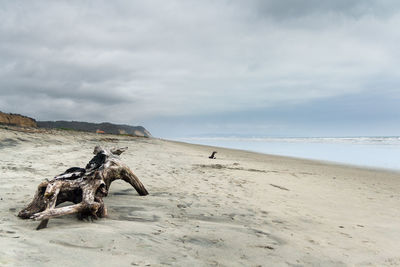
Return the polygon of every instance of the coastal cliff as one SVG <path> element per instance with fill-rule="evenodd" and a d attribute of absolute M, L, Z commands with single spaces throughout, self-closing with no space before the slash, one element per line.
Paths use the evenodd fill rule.
<path fill-rule="evenodd" d="M 38 127 L 43 128 L 60 129 L 81 131 L 111 134 L 117 134 L 137 136 L 144 137 L 151 137 L 150 132 L 145 129 L 145 128 L 141 126 L 137 126 L 123 125 L 104 122 L 105 123 L 94 123 L 74 121 L 37 121 Z"/>
<path fill-rule="evenodd" d="M 14 126 L 27 127 L 37 127 L 37 123 L 36 120 L 29 117 L 18 114 L 6 113 L 4 113 L 0 111 L 0 124 L 10 125 Z"/>
<path fill-rule="evenodd" d="M 115 124 L 106 122 L 100 123 L 94 123 L 74 121 L 37 121 L 32 118 L 18 114 L 9 113 L 5 113 L 0 111 L 0 125 L 7 125 L 21 127 L 37 128 L 54 129 L 72 130 L 79 131 L 99 133 L 109 134 L 124 135 L 136 136 L 141 137 L 153 137 L 148 130 L 141 126 L 133 126 L 121 124 Z"/>

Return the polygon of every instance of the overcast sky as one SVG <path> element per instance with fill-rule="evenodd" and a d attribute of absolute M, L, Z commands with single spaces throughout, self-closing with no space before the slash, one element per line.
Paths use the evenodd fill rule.
<path fill-rule="evenodd" d="M 298 136 L 400 135 L 400 1 L 396 0 L 329 0 L 191 1 L 187 0 L 133 1 L 4 1 L 0 2 L 0 110 L 31 116 L 39 120 L 74 120 L 100 122 L 105 121 L 145 126 L 154 136 L 167 137 L 214 135 Z"/>

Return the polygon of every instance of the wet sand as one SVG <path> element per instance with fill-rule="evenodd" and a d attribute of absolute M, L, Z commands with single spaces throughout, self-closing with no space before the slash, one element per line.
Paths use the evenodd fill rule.
<path fill-rule="evenodd" d="M 339 165 L 314 161 L 260 154 L 243 151 L 218 148 L 217 159 L 207 158 L 215 148 L 162 140 L 62 131 L 24 132 L 1 128 L 0 129 L 0 238 L 0 265 L 5 266 L 101 266 L 310 266 L 400 266 L 400 173 Z M 124 146 L 130 147 L 121 157 L 143 182 L 150 194 L 141 198 L 132 187 L 120 180 L 112 184 L 109 196 L 105 200 L 109 213 L 108 217 L 92 222 L 80 221 L 73 215 L 50 220 L 47 228 L 36 232 L 38 222 L 19 219 L 16 215 L 32 198 L 38 184 L 45 178 L 50 178 L 73 166 L 85 166 L 92 156 L 93 147 L 99 144 L 107 147 Z"/>

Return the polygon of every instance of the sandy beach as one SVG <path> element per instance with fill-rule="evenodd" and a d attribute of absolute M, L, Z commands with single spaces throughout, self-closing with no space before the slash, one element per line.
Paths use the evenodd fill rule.
<path fill-rule="evenodd" d="M 0 266 L 243 266 L 400 266 L 400 173 L 341 165 L 218 148 L 217 159 L 207 158 L 215 148 L 156 139 L 62 131 L 26 132 L 2 127 L 0 131 L 0 213 Z M 113 183 L 109 195 L 105 200 L 109 217 L 92 222 L 79 220 L 73 215 L 50 220 L 48 228 L 36 231 L 37 221 L 18 219 L 17 214 L 32 198 L 38 184 L 45 178 L 51 178 L 73 166 L 84 166 L 91 159 L 94 145 L 109 147 L 130 147 L 121 157 L 140 179 L 150 194 L 141 198 L 129 184 L 119 181 Z"/>

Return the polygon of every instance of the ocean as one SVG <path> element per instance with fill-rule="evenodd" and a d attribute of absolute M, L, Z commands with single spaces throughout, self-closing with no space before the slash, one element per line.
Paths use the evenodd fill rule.
<path fill-rule="evenodd" d="M 181 138 L 176 140 L 185 142 L 206 145 L 246 150 L 268 154 L 319 160 L 366 167 L 400 170 L 400 137 L 397 136 L 393 137 L 321 137 L 299 138 L 248 138 L 226 137 L 201 137 Z"/>

